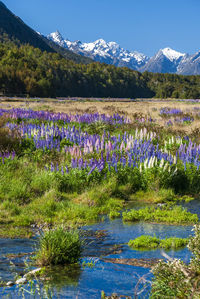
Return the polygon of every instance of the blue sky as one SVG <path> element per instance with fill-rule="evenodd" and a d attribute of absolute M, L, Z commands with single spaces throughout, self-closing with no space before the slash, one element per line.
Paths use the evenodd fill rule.
<path fill-rule="evenodd" d="M 159 49 L 168 46 L 181 52 L 194 53 L 200 49 L 200 44 L 199 40 L 200 36 L 200 0 L 100 0 L 6 0 L 2 0 L 10 10 L 21 18 L 26 23 L 34 29 L 46 35 L 58 29 L 64 37 L 73 40 L 80 40 L 85 42 L 89 42 L 101 38 L 107 41 L 116 41 L 124 48 L 130 50 L 136 50 L 150 56 L 155 54 Z"/>

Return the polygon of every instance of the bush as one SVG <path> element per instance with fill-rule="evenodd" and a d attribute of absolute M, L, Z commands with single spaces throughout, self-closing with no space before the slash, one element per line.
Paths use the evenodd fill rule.
<path fill-rule="evenodd" d="M 81 242 L 77 231 L 69 231 L 61 227 L 55 229 L 44 232 L 39 241 L 39 249 L 36 256 L 36 260 L 37 264 L 41 265 L 41 266 L 65 264 L 72 264 L 78 262 L 81 252 Z"/>
<path fill-rule="evenodd" d="M 152 284 L 152 292 L 150 298 L 154 299 L 169 298 L 200 298 L 200 226 L 195 224 L 194 229 L 195 235 L 190 240 L 188 244 L 189 249 L 193 255 L 189 263 L 190 264 L 186 264 L 179 259 L 170 260 L 166 262 L 162 260 L 154 267 L 152 271 L 155 277 Z"/>

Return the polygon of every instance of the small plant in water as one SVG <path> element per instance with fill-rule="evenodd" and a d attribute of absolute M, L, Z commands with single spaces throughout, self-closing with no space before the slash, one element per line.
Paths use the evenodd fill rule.
<path fill-rule="evenodd" d="M 170 249 L 171 248 L 176 249 L 184 246 L 187 245 L 187 244 L 189 240 L 187 239 L 172 237 L 164 239 L 160 239 L 155 236 L 143 235 L 133 240 L 130 240 L 128 243 L 129 246 L 135 249 L 141 249 L 146 250 L 160 248 Z"/>
<path fill-rule="evenodd" d="M 81 251 L 81 242 L 77 231 L 69 231 L 62 227 L 59 227 L 54 229 L 44 232 L 39 241 L 39 249 L 36 255 L 36 264 L 44 266 L 50 265 L 69 264 L 77 263 L 80 257 Z"/>

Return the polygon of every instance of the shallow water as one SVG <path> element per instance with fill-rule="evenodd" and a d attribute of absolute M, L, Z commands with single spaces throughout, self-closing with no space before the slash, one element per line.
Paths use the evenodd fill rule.
<path fill-rule="evenodd" d="M 192 234 L 192 226 L 180 226 L 142 223 L 128 224 L 124 224 L 120 218 L 113 221 L 106 219 L 104 222 L 82 228 L 82 234 L 86 240 L 84 246 L 84 250 L 82 254 L 82 262 L 88 263 L 92 261 L 94 267 L 84 266 L 79 266 L 59 268 L 58 267 L 50 271 L 49 275 L 50 283 L 54 290 L 53 298 L 100 298 L 102 289 L 108 295 L 115 293 L 134 297 L 134 293 L 137 282 L 140 277 L 147 274 L 147 279 L 151 279 L 152 275 L 149 269 L 139 267 L 106 262 L 106 258 L 163 258 L 161 250 L 139 251 L 130 249 L 126 243 L 131 239 L 133 239 L 143 234 L 155 235 L 161 238 L 172 236 L 185 238 Z M 5 281 L 12 280 L 15 272 L 20 273 L 24 273 L 23 261 L 29 256 L 7 259 L 4 254 L 13 253 L 31 253 L 34 249 L 35 239 L 27 240 L 20 240 L 0 239 L 0 274 L 1 280 Z M 190 260 L 190 253 L 186 247 L 177 251 L 171 250 L 166 253 L 172 257 L 180 258 L 186 262 Z M 11 298 L 23 298 L 17 292 L 16 286 L 4 289 L 0 288 L 0 298 L 7 294 L 11 294 Z M 200 204 L 195 202 L 186 205 L 194 212 L 199 213 Z M 145 292 L 138 296 L 138 298 L 148 298 L 149 287 Z M 10 260 L 17 266 L 8 265 Z M 27 294 L 24 298 L 34 298 Z"/>

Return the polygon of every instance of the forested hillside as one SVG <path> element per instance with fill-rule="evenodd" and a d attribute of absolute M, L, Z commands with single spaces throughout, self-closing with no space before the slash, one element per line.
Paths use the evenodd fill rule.
<path fill-rule="evenodd" d="M 0 43 L 0 94 L 11 95 L 24 95 L 44 97 L 66 96 L 97 97 L 124 97 L 128 98 L 145 97 L 162 97 L 191 98 L 200 98 L 200 76 L 183 76 L 171 74 L 155 74 L 146 72 L 142 73 L 125 68 L 120 68 L 110 65 L 97 63 L 85 64 L 77 64 L 71 60 L 67 60 L 57 53 L 42 52 L 41 50 L 28 45 L 23 45 L 19 47 L 9 41 L 8 43 Z"/>
<path fill-rule="evenodd" d="M 56 52 L 60 54 L 65 58 L 70 59 L 78 63 L 90 63 L 93 61 L 86 57 L 81 56 L 59 46 L 53 42 L 40 35 L 27 25 L 18 17 L 16 16 L 0 1 L 0 42 L 4 42 L 11 41 L 18 45 L 27 44 L 31 45 L 44 51 L 51 52 Z"/>

